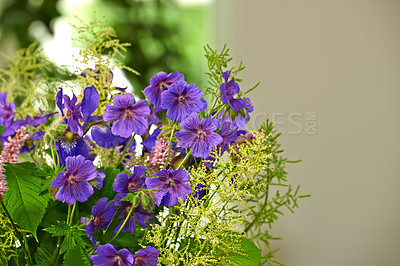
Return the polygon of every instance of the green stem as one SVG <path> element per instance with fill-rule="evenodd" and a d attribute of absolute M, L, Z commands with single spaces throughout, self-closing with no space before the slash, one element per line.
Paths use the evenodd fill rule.
<path fill-rule="evenodd" d="M 14 231 L 14 233 L 19 242 L 20 242 L 25 259 L 29 260 L 28 261 L 28 265 L 33 265 L 33 264 L 30 257 L 27 252 L 26 248 L 27 246 L 29 250 L 28 244 L 25 245 L 25 249 L 24 247 L 22 247 L 23 243 L 23 242 L 21 238 L 21 235 L 12 219 L 5 206 L 3 202 L 1 200 L 0 202 L 2 207 L 5 213 L 11 224 Z M 25 238 L 24 236 L 23 238 Z"/>
<path fill-rule="evenodd" d="M 70 226 L 72 223 L 75 210 L 77 203 L 75 202 L 72 208 L 71 215 L 70 213 L 69 221 L 67 221 Z"/>
<path fill-rule="evenodd" d="M 127 150 L 130 146 L 134 139 L 135 135 L 134 133 L 130 140 L 128 144 L 123 151 L 118 161 L 117 160 L 117 164 L 115 166 L 117 167 L 120 163 L 121 162 L 123 157 L 125 154 Z"/>
<path fill-rule="evenodd" d="M 219 109 L 217 111 L 212 117 L 213 118 L 217 117 L 220 112 L 225 108 L 225 104 L 221 105 Z"/>
<path fill-rule="evenodd" d="M 114 152 L 118 142 L 119 138 L 119 137 L 118 135 L 115 143 L 112 149 L 111 154 L 109 159 L 111 163 L 112 161 L 114 156 Z"/>
<path fill-rule="evenodd" d="M 181 167 L 186 161 L 192 153 L 192 150 L 190 150 L 186 155 L 185 157 L 180 163 L 177 168 L 177 169 L 181 168 Z"/>
<path fill-rule="evenodd" d="M 132 206 L 130 209 L 129 213 L 128 214 L 123 223 L 117 232 L 114 236 L 110 241 L 111 244 L 118 236 L 124 227 L 131 215 L 133 211 L 134 207 Z"/>
<path fill-rule="evenodd" d="M 51 262 L 50 265 L 57 265 L 58 258 L 59 254 L 59 251 L 61 246 L 62 240 L 63 239 L 60 235 L 59 237 L 58 235 L 57 246 L 52 256 Z"/>
<path fill-rule="evenodd" d="M 32 259 L 32 258 L 29 247 L 27 239 L 25 235 L 22 235 L 24 240 L 25 248 L 28 254 L 28 258 L 27 258 L 29 263 L 27 264 L 30 265 L 34 265 Z"/>
<path fill-rule="evenodd" d="M 175 124 L 174 127 L 172 129 L 171 134 L 169 140 L 169 147 L 167 159 L 164 166 L 164 170 L 167 166 L 170 158 L 170 156 L 172 145 L 172 140 L 175 129 Z"/>

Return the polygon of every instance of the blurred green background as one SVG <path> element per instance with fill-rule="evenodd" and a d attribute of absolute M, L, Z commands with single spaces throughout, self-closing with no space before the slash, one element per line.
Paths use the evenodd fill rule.
<path fill-rule="evenodd" d="M 130 74 L 126 76 L 136 91 L 142 91 L 149 83 L 149 79 L 160 71 L 170 72 L 177 71 L 185 75 L 187 82 L 194 83 L 200 88 L 204 83 L 204 73 L 206 69 L 206 62 L 203 55 L 203 45 L 213 42 L 212 19 L 212 1 L 201 1 L 149 0 L 145 1 L 131 0 L 4 0 L 0 2 L 0 51 L 8 56 L 18 49 L 26 47 L 34 41 L 45 47 L 45 43 L 58 35 L 62 35 L 55 26 L 58 21 L 62 21 L 74 24 L 79 24 L 78 19 L 88 23 L 93 17 L 105 17 L 106 24 L 115 29 L 121 42 L 127 42 L 133 44 L 128 49 L 127 56 L 123 63 L 139 72 L 142 76 L 137 76 Z M 79 47 L 79 43 L 71 40 L 71 47 Z M 0 66 L 5 64 L 4 60 L 0 59 Z"/>

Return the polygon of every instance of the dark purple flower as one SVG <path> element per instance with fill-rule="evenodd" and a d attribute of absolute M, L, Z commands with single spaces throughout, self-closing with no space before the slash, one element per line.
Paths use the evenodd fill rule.
<path fill-rule="evenodd" d="M 161 104 L 164 109 L 167 109 L 167 117 L 172 120 L 180 122 L 187 116 L 194 112 L 197 113 L 201 111 L 204 107 L 204 103 L 200 100 L 203 96 L 203 92 L 197 88 L 196 84 L 188 84 L 184 81 L 178 81 L 170 86 L 168 90 L 164 91 L 161 95 Z"/>
<path fill-rule="evenodd" d="M 104 244 L 106 245 L 100 246 L 96 249 L 97 255 L 91 255 L 90 258 L 93 263 L 93 266 L 129 266 L 133 265 L 133 256 L 130 252 L 130 251 L 126 249 L 122 249 L 117 252 L 117 251 L 114 246 L 108 243 Z"/>
<path fill-rule="evenodd" d="M 179 73 L 180 72 L 175 72 L 168 74 L 164 72 L 160 72 L 153 76 L 150 80 L 150 85 L 144 89 L 144 95 L 146 96 L 150 103 L 154 105 L 157 109 L 161 109 L 162 108 L 161 103 L 161 95 L 163 91 L 167 90 L 170 86 L 172 84 L 178 81 L 184 81 L 184 75 Z"/>
<path fill-rule="evenodd" d="M 158 258 L 159 255 L 161 251 L 150 246 L 148 246 L 144 249 L 140 249 L 137 253 L 133 255 L 133 266 L 157 266 Z"/>
<path fill-rule="evenodd" d="M 93 232 L 97 231 L 99 228 L 103 229 L 107 228 L 113 217 L 116 212 L 115 203 L 111 202 L 107 204 L 108 200 L 107 198 L 101 198 L 93 208 L 91 212 L 93 217 L 91 221 L 87 224 L 86 229 L 86 233 L 88 236 Z"/>
<path fill-rule="evenodd" d="M 4 125 L 12 121 L 14 116 L 14 112 L 16 105 L 14 102 L 10 102 L 8 105 L 6 101 L 7 97 L 7 93 L 1 93 L 0 91 L 0 124 Z"/>
<path fill-rule="evenodd" d="M 214 132 L 218 127 L 218 120 L 214 118 L 209 118 L 207 119 L 203 118 L 200 122 L 197 114 L 192 114 L 185 119 L 180 125 L 184 130 L 179 131 L 175 133 L 179 141 L 179 145 L 184 148 L 192 148 L 192 152 L 193 156 L 206 158 L 214 147 L 222 143 L 223 139 L 220 135 Z"/>
<path fill-rule="evenodd" d="M 115 95 L 113 98 L 114 106 L 107 104 L 106 106 L 106 110 L 103 117 L 104 121 L 109 122 L 115 121 L 111 129 L 112 134 L 127 138 L 131 137 L 133 132 L 140 135 L 143 135 L 147 133 L 148 127 L 147 117 L 150 113 L 150 109 L 146 100 L 140 100 L 136 103 L 133 95 L 129 93 L 122 95 Z"/>
<path fill-rule="evenodd" d="M 122 193 L 126 194 L 130 192 L 137 192 L 141 188 L 144 186 L 144 181 L 146 177 L 143 177 L 147 169 L 145 166 L 136 166 L 135 165 L 133 174 L 129 177 L 124 173 L 120 173 L 115 180 L 114 184 L 113 185 L 113 189 L 115 192 Z"/>
<path fill-rule="evenodd" d="M 125 225 L 121 231 L 131 231 L 130 235 L 133 235 L 136 229 L 136 223 L 137 223 L 143 227 L 148 227 L 150 223 L 150 221 L 156 216 L 152 213 L 147 211 L 142 207 L 140 203 L 135 207 L 133 207 L 134 208 Z M 123 219 L 123 221 L 115 228 L 114 233 L 116 233 L 122 225 L 123 222 L 126 218 L 129 213 L 132 206 L 132 203 L 125 201 L 118 201 L 121 199 L 116 199 L 117 204 L 122 204 L 122 214 L 118 217 Z"/>
<path fill-rule="evenodd" d="M 167 170 L 162 170 L 156 174 L 158 177 L 150 177 L 146 178 L 145 183 L 148 189 L 158 189 L 160 190 L 154 193 L 155 197 L 155 202 L 159 205 L 166 205 L 170 207 L 175 206 L 177 202 L 178 197 L 180 197 L 182 201 L 186 200 L 188 194 L 192 193 L 192 187 L 187 183 L 190 179 L 190 175 L 186 171 L 182 169 L 174 170 L 169 169 Z"/>
<path fill-rule="evenodd" d="M 60 188 L 55 196 L 58 201 L 65 202 L 72 206 L 76 201 L 83 202 L 87 200 L 94 192 L 93 188 L 88 182 L 96 178 L 98 174 L 92 162 L 85 159 L 83 156 L 80 155 L 76 156 L 71 156 L 66 158 L 66 167 L 67 171 L 65 172 L 58 173 L 54 180 L 50 183 L 53 188 Z"/>
<path fill-rule="evenodd" d="M 63 96 L 64 101 L 64 105 L 65 109 L 64 110 L 64 114 L 68 120 L 68 125 L 72 133 L 78 134 L 79 136 L 83 136 L 83 130 L 82 128 L 79 120 L 83 119 L 81 112 L 81 107 L 82 103 L 76 104 L 77 100 L 77 98 L 74 94 L 72 100 L 66 95 Z"/>
<path fill-rule="evenodd" d="M 57 112 L 50 113 L 46 115 L 42 115 L 44 114 L 42 110 L 40 109 L 39 109 L 41 116 L 34 116 L 33 118 L 29 115 L 27 115 L 26 120 L 27 124 L 31 126 L 36 127 L 42 124 L 46 123 L 46 122 L 48 118 L 49 117 L 57 113 Z"/>
<path fill-rule="evenodd" d="M 91 120 L 91 116 L 96 109 L 97 109 L 99 101 L 99 94 L 97 90 L 94 86 L 89 87 L 85 88 L 84 92 L 84 96 L 82 100 L 81 107 L 82 117 L 83 115 L 84 127 L 82 128 L 85 128 L 87 122 Z"/>
<path fill-rule="evenodd" d="M 221 95 L 221 99 L 223 103 L 229 104 L 232 109 L 236 112 L 237 112 L 245 106 L 245 101 L 242 99 L 235 99 L 233 96 L 239 92 L 240 90 L 238 83 L 235 82 L 233 77 L 228 83 L 228 79 L 230 75 L 231 71 L 227 71 L 222 74 L 222 75 L 225 81 L 225 83 L 221 84 L 220 89 Z"/>
<path fill-rule="evenodd" d="M 44 138 L 45 132 L 40 130 L 41 131 L 38 131 L 32 134 L 31 137 L 32 140 L 42 140 Z"/>
<path fill-rule="evenodd" d="M 57 142 L 56 145 L 56 149 L 59 156 L 59 161 L 61 166 L 65 166 L 65 161 L 68 156 L 74 156 L 81 155 L 85 158 L 88 159 L 89 155 L 89 148 L 84 139 L 78 137 L 70 131 L 66 131 L 60 138 Z"/>
<path fill-rule="evenodd" d="M 91 130 L 91 135 L 93 140 L 100 146 L 104 148 L 110 148 L 114 146 L 117 140 L 117 136 L 113 135 L 111 131 L 111 125 L 108 123 L 104 124 L 98 125 L 92 127 Z M 118 141 L 117 146 L 123 145 L 127 141 L 129 142 L 130 138 L 125 138 L 119 137 Z"/>

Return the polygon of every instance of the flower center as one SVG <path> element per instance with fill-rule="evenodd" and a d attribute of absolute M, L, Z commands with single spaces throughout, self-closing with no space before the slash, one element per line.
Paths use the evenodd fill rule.
<path fill-rule="evenodd" d="M 137 191 L 137 187 L 135 183 L 134 182 L 130 182 L 128 185 L 128 190 L 133 191 Z"/>
<path fill-rule="evenodd" d="M 168 180 L 167 178 L 166 186 L 167 188 L 171 188 L 173 186 L 174 182 L 170 177 Z"/>
<path fill-rule="evenodd" d="M 131 120 L 132 116 L 132 114 L 130 110 L 128 109 L 127 108 L 124 112 L 124 114 L 126 118 L 126 119 Z"/>
<path fill-rule="evenodd" d="M 68 181 L 70 184 L 79 183 L 78 179 L 72 174 L 69 174 L 68 179 Z"/>
<path fill-rule="evenodd" d="M 184 104 L 186 100 L 185 101 L 185 97 L 181 95 L 181 97 L 180 95 L 178 99 L 181 104 Z"/>
<path fill-rule="evenodd" d="M 93 223 L 96 227 L 104 227 L 105 223 L 106 222 L 102 219 L 98 217 L 95 217 Z"/>

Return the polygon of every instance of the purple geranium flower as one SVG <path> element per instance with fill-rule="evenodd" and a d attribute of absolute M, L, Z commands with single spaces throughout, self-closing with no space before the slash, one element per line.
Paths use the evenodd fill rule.
<path fill-rule="evenodd" d="M 77 96 L 73 95 L 72 100 L 66 95 L 63 96 L 64 102 L 64 107 L 65 107 L 64 111 L 65 115 L 68 120 L 68 125 L 71 130 L 72 133 L 75 133 L 82 137 L 83 134 L 83 130 L 80 124 L 80 120 L 84 119 L 83 118 L 81 112 L 81 103 L 76 104 L 77 100 Z"/>
<path fill-rule="evenodd" d="M 148 246 L 144 249 L 140 249 L 137 253 L 133 255 L 133 266 L 157 266 L 158 258 L 159 255 L 161 251 L 150 246 Z"/>
<path fill-rule="evenodd" d="M 137 223 L 143 227 L 148 227 L 150 223 L 150 221 L 156 216 L 152 213 L 147 211 L 141 206 L 140 201 L 139 203 L 136 207 L 132 207 L 132 203 L 125 201 L 120 202 L 116 198 L 117 203 L 123 204 L 122 205 L 122 214 L 118 217 L 123 219 L 123 221 L 115 228 L 114 233 L 116 233 L 122 225 L 123 222 L 126 218 L 129 213 L 131 208 L 134 208 L 131 214 L 126 223 L 121 231 L 131 231 L 130 235 L 133 235 L 136 229 L 136 223 Z M 118 194 L 116 197 L 117 198 Z"/>
<path fill-rule="evenodd" d="M 203 118 L 200 122 L 197 114 L 192 114 L 183 121 L 180 125 L 184 130 L 179 131 L 175 133 L 179 141 L 179 145 L 184 148 L 192 148 L 192 152 L 193 156 L 206 158 L 214 147 L 222 143 L 223 139 L 220 135 L 214 132 L 218 127 L 218 120 L 214 118 L 209 118 L 207 119 Z"/>
<path fill-rule="evenodd" d="M 10 102 L 8 105 L 6 101 L 7 97 L 7 93 L 0 93 L 0 124 L 2 124 L 4 125 L 12 121 L 14 116 L 14 112 L 16 105 L 14 102 Z"/>
<path fill-rule="evenodd" d="M 192 187 L 187 183 L 190 179 L 190 175 L 186 171 L 182 169 L 174 170 L 169 169 L 167 170 L 162 170 L 156 174 L 159 177 L 150 177 L 146 178 L 145 183 L 148 189 L 160 189 L 155 194 L 155 202 L 159 205 L 166 205 L 170 207 L 175 206 L 177 202 L 179 196 L 183 201 L 186 200 L 188 194 L 192 193 Z"/>
<path fill-rule="evenodd" d="M 144 166 L 136 166 L 135 165 L 133 174 L 129 177 L 124 173 L 120 173 L 115 180 L 114 184 L 113 185 L 113 189 L 115 192 L 124 193 L 126 194 L 130 192 L 136 192 L 141 188 L 143 187 L 145 178 L 147 177 L 143 177 L 143 175 L 146 171 L 148 169 Z"/>
<path fill-rule="evenodd" d="M 122 95 L 115 95 L 113 98 L 114 106 L 107 104 L 106 106 L 106 110 L 103 117 L 104 121 L 109 122 L 115 121 L 111 129 L 112 134 L 127 138 L 131 137 L 133 132 L 140 135 L 143 135 L 147 133 L 148 127 L 147 117 L 150 113 L 150 109 L 146 100 L 140 100 L 136 103 L 133 95 L 129 93 Z"/>
<path fill-rule="evenodd" d="M 76 156 L 71 156 L 66 158 L 66 167 L 67 171 L 65 172 L 58 173 L 54 180 L 50 183 L 53 188 L 60 188 L 55 196 L 57 200 L 68 203 L 69 205 L 73 205 L 76 201 L 83 202 L 87 200 L 94 192 L 93 188 L 88 182 L 96 178 L 97 178 L 98 174 L 92 162 L 85 159 L 83 156 L 80 155 Z"/>
<path fill-rule="evenodd" d="M 100 146 L 104 148 L 110 148 L 114 146 L 117 140 L 117 136 L 113 135 L 111 131 L 111 125 L 108 123 L 104 124 L 98 125 L 92 127 L 91 130 L 91 134 L 93 141 L 94 141 Z M 130 139 L 131 138 L 125 138 L 119 137 L 118 141 L 117 146 L 123 145 L 125 146 L 127 141 L 128 143 Z M 133 143 L 135 142 L 134 140 Z"/>
<path fill-rule="evenodd" d="M 239 84 L 235 82 L 233 77 L 228 83 L 228 79 L 231 73 L 231 71 L 227 71 L 222 74 L 222 75 L 225 81 L 225 83 L 221 84 L 220 89 L 221 95 L 221 99 L 223 103 L 229 104 L 232 109 L 236 112 L 237 112 L 245 106 L 245 101 L 242 99 L 236 99 L 232 96 L 236 94 L 240 91 Z"/>
<path fill-rule="evenodd" d="M 146 96 L 150 103 L 154 105 L 157 109 L 161 109 L 162 108 L 161 103 L 161 96 L 162 92 L 168 89 L 171 85 L 172 84 L 178 81 L 184 81 L 184 75 L 179 73 L 180 72 L 175 72 L 168 74 L 164 72 L 160 72 L 153 76 L 150 80 L 150 86 L 146 87 L 144 91 L 144 95 Z"/>
<path fill-rule="evenodd" d="M 250 119 L 250 117 L 249 113 L 253 112 L 254 108 L 249 98 L 246 97 L 245 100 L 244 112 L 240 111 L 234 122 L 234 125 L 238 128 L 243 128 L 247 123 Z"/>
<path fill-rule="evenodd" d="M 92 209 L 92 213 L 91 211 L 93 217 L 91 221 L 87 224 L 86 229 L 86 234 L 89 236 L 91 233 L 96 231 L 101 228 L 104 229 L 108 226 L 113 217 L 116 212 L 115 203 L 111 202 L 107 204 L 108 200 L 107 198 L 101 198 L 97 203 Z"/>
<path fill-rule="evenodd" d="M 203 92 L 197 88 L 196 84 L 188 84 L 184 81 L 178 81 L 170 86 L 168 90 L 164 91 L 161 96 L 161 104 L 164 109 L 167 109 L 167 117 L 172 120 L 180 122 L 187 116 L 194 112 L 199 112 L 204 108 L 204 103 L 200 99 L 202 98 Z"/>
<path fill-rule="evenodd" d="M 67 157 L 70 156 L 74 156 L 81 155 L 86 159 L 88 159 L 89 155 L 89 148 L 84 139 L 78 137 L 70 131 L 66 131 L 60 138 L 57 142 L 56 145 L 56 149 L 59 156 L 59 161 L 61 166 L 65 166 L 65 162 Z"/>
<path fill-rule="evenodd" d="M 122 249 L 117 252 L 117 251 L 114 246 L 108 243 L 104 244 L 106 245 L 100 246 L 96 249 L 97 255 L 91 255 L 90 258 L 93 263 L 93 266 L 129 266 L 133 265 L 133 256 L 130 252 L 130 251 L 126 249 Z"/>
<path fill-rule="evenodd" d="M 29 115 L 27 115 L 26 120 L 27 124 L 31 126 L 36 127 L 42 124 L 46 123 L 46 122 L 48 118 L 49 117 L 57 113 L 57 112 L 50 113 L 46 115 L 44 115 L 43 111 L 39 107 L 39 109 L 41 116 L 34 116 L 33 118 Z"/>

